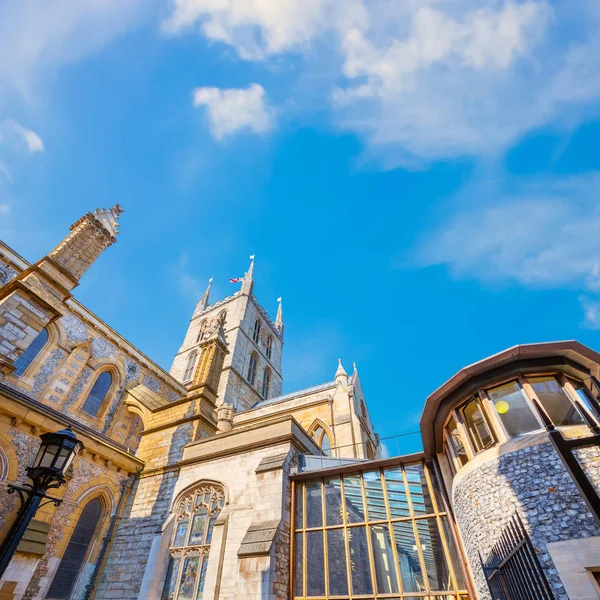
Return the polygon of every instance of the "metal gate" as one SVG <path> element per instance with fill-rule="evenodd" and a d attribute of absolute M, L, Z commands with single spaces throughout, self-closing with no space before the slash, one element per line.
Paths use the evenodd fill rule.
<path fill-rule="evenodd" d="M 490 591 L 493 600 L 555 600 L 532 543 L 519 517 L 515 512 L 507 527 L 493 547 L 486 561 L 480 557 L 482 566 Z"/>

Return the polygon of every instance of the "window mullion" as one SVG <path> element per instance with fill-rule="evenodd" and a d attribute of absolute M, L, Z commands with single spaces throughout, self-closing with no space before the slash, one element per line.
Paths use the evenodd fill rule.
<path fill-rule="evenodd" d="M 478 394 L 485 408 L 487 408 L 487 412 L 489 416 L 492 427 L 492 434 L 499 443 L 506 443 L 510 438 L 486 390 L 484 389 L 478 389 Z"/>

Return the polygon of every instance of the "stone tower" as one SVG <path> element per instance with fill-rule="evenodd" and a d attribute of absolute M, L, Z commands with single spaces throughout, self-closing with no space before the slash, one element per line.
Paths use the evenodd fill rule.
<path fill-rule="evenodd" d="M 253 292 L 254 257 L 251 257 L 250 268 L 241 280 L 242 288 L 232 295 L 211 305 L 209 296 L 212 283 L 212 277 L 195 309 L 182 345 L 173 362 L 170 373 L 187 387 L 192 386 L 197 363 L 201 360 L 203 342 L 211 336 L 217 328 L 221 328 L 227 347 L 219 380 L 217 404 L 229 403 L 238 411 L 247 410 L 259 401 L 280 395 L 282 386 L 281 357 L 283 342 L 283 316 L 280 298 L 276 321 L 272 322 L 266 310 L 260 305 Z"/>

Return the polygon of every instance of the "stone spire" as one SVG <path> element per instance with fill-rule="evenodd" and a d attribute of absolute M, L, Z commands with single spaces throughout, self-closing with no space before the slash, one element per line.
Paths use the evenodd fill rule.
<path fill-rule="evenodd" d="M 277 299 L 278 303 L 278 307 L 276 319 L 275 324 L 275 326 L 280 333 L 282 335 L 283 335 L 284 327 L 283 321 L 282 300 L 282 296 Z"/>
<path fill-rule="evenodd" d="M 255 255 L 251 255 L 250 258 L 251 262 L 248 271 L 245 273 L 242 285 L 241 291 L 247 295 L 251 295 L 253 288 L 254 263 Z"/>
<path fill-rule="evenodd" d="M 348 376 L 342 364 L 342 360 L 338 358 L 338 367 L 335 374 L 335 382 L 341 383 L 345 386 L 349 385 L 348 384 Z"/>
<path fill-rule="evenodd" d="M 71 233 L 47 256 L 65 270 L 74 280 L 74 286 L 85 272 L 105 249 L 116 242 L 116 236 L 119 232 L 119 216 L 125 211 L 117 204 L 109 209 L 96 209 L 94 213 L 87 213 L 83 216 L 70 227 Z"/>
<path fill-rule="evenodd" d="M 204 310 L 208 307 L 209 303 L 209 297 L 212 284 L 213 280 L 212 276 L 208 281 L 208 285 L 201 298 L 197 304 L 195 312 L 199 312 Z"/>

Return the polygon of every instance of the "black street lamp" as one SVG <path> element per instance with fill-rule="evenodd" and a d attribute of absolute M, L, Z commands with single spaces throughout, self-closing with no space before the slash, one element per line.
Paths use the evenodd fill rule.
<path fill-rule="evenodd" d="M 63 430 L 53 433 L 45 433 L 40 436 L 42 442 L 32 466 L 27 467 L 26 471 L 32 483 L 23 486 L 13 485 L 8 485 L 8 493 L 18 492 L 21 503 L 16 519 L 0 547 L 0 578 L 2 577 L 16 550 L 18 545 L 30 522 L 44 499 L 48 500 L 44 504 L 52 503 L 57 507 L 63 500 L 46 495 L 48 489 L 57 488 L 66 483 L 65 475 L 75 455 L 83 448 L 83 444 L 78 441 L 70 426 Z"/>

